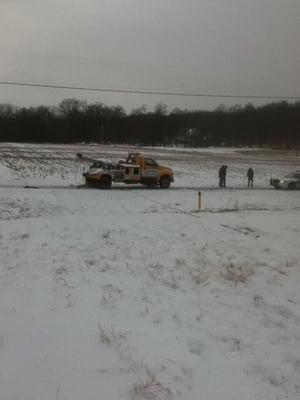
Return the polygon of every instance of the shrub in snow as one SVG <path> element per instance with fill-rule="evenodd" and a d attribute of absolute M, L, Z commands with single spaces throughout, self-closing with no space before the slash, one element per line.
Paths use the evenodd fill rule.
<path fill-rule="evenodd" d="M 166 387 L 152 376 L 150 376 L 147 380 L 143 381 L 142 379 L 135 383 L 132 391 L 133 397 L 132 395 L 133 400 L 167 400 L 171 398 L 172 394 L 170 389 Z"/>
<path fill-rule="evenodd" d="M 240 283 L 245 283 L 250 276 L 254 274 L 254 272 L 252 268 L 239 266 L 239 267 L 235 266 L 232 264 L 226 266 L 225 272 L 221 272 L 221 276 L 222 276 L 227 280 L 231 281 L 232 282 L 236 285 Z"/>

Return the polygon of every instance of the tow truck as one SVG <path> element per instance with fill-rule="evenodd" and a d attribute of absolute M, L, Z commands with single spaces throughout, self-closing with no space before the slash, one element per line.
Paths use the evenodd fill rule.
<path fill-rule="evenodd" d="M 149 187 L 159 187 L 163 189 L 166 189 L 170 187 L 171 182 L 174 182 L 174 175 L 172 169 L 168 167 L 160 165 L 154 160 L 139 153 L 129 153 L 125 161 L 120 161 L 116 164 L 105 160 L 94 160 L 88 171 L 83 173 L 85 179 L 86 185 L 103 189 L 107 189 L 111 188 L 113 182 L 129 184 L 140 184 Z"/>

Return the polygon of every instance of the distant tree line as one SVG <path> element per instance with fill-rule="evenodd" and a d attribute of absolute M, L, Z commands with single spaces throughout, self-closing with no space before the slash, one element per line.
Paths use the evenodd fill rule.
<path fill-rule="evenodd" d="M 57 107 L 48 107 L 44 106 L 20 108 L 7 104 L 0 104 L 0 141 L 21 142 L 54 142 L 58 143 L 69 142 L 127 143 L 129 144 L 199 146 L 222 145 L 234 146 L 238 145 L 249 146 L 275 146 L 289 148 L 295 148 L 300 146 L 300 102 L 291 103 L 283 102 L 272 103 L 259 107 L 255 107 L 251 104 L 226 108 L 222 104 L 212 111 L 187 111 L 176 108 L 169 112 L 166 105 L 159 103 L 151 113 L 143 106 L 127 114 L 121 106 L 108 106 L 101 103 L 90 104 L 84 101 L 71 98 L 63 100 Z"/>

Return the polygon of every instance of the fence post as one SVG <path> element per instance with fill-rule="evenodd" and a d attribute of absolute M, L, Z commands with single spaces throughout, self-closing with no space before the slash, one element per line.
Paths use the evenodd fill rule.
<path fill-rule="evenodd" d="M 201 192 L 198 192 L 198 209 L 200 212 L 201 208 Z"/>

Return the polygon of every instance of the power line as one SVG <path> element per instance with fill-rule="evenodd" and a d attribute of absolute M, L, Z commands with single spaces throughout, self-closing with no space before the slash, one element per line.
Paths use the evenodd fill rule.
<path fill-rule="evenodd" d="M 236 95 L 232 94 L 202 93 L 180 92 L 174 92 L 154 90 L 142 90 L 120 89 L 98 88 L 78 86 L 66 85 L 55 85 L 40 83 L 14 82 L 16 81 L 0 81 L 0 85 L 15 86 L 31 87 L 44 88 L 81 91 L 100 92 L 118 93 L 129 94 L 154 95 L 172 96 L 195 97 L 227 98 L 250 99 L 278 99 L 286 100 L 291 99 L 295 100 L 300 99 L 300 96 L 279 96 L 257 95 Z"/>

